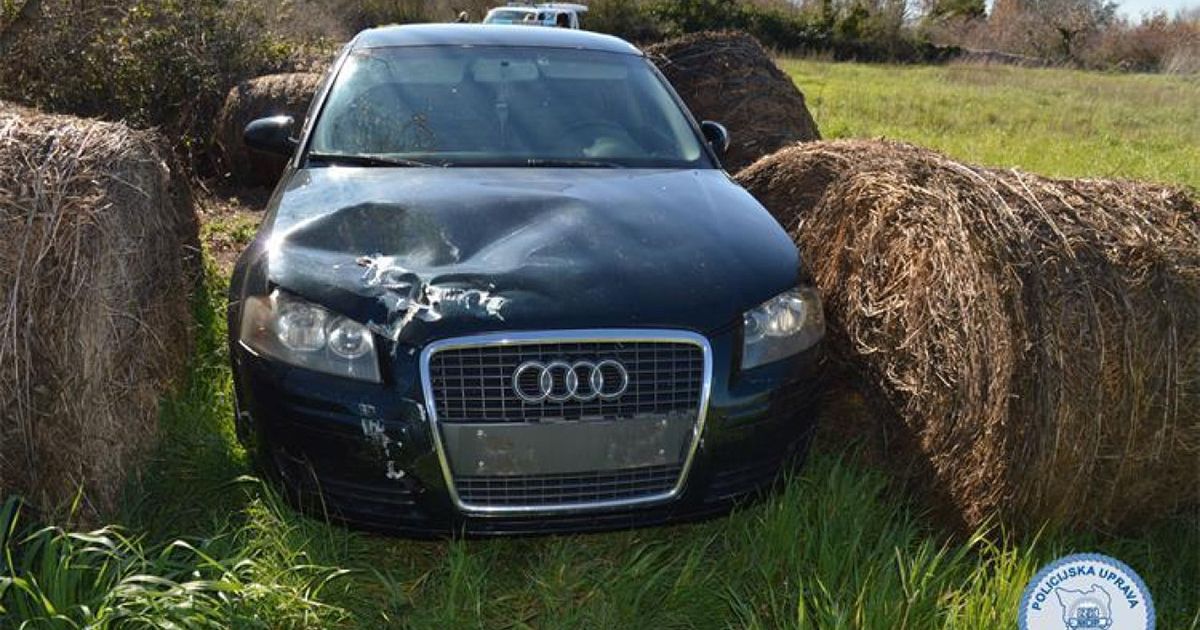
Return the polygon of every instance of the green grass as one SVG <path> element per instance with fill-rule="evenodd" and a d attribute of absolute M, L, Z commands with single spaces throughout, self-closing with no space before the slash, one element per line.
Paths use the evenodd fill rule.
<path fill-rule="evenodd" d="M 1200 187 L 1200 80 L 1158 75 L 1106 74 L 1056 69 L 1028 69 L 1000 66 L 947 66 L 923 67 L 826 63 L 801 60 L 785 60 L 780 63 L 802 89 L 824 138 L 885 137 L 935 148 L 962 160 L 1000 167 L 1017 167 L 1046 175 L 1135 178 Z"/>
<path fill-rule="evenodd" d="M 213 265 L 198 305 L 197 350 L 187 380 L 162 408 L 163 441 L 138 484 L 130 488 L 117 526 L 82 536 L 15 523 L 12 504 L 0 513 L 0 627 L 142 627 L 148 622 L 219 627 L 614 628 L 1013 628 L 1018 600 L 1027 581 L 1041 565 L 1065 553 L 1095 551 L 1115 555 L 1144 576 L 1160 611 L 1159 628 L 1200 628 L 1200 522 L 1194 517 L 1168 522 L 1139 537 L 1045 534 L 1034 539 L 988 533 L 955 541 L 936 531 L 915 505 L 890 490 L 885 475 L 845 463 L 840 452 L 827 444 L 770 499 L 708 523 L 598 535 L 491 541 L 418 542 L 357 533 L 301 516 L 286 507 L 273 489 L 256 480 L 233 435 L 231 391 L 222 314 L 226 277 Z M 961 158 L 1061 175 L 1129 175 L 1197 185 L 1195 85 L 1163 79 L 1004 69 L 970 70 L 787 62 L 785 66 L 800 78 L 827 135 L 883 135 L 938 147 Z M 1072 137 L 1065 108 L 1037 110 L 1029 99 L 1087 105 L 1093 93 L 1109 93 L 1107 107 L 1144 122 L 1117 124 L 1119 113 L 1091 111 L 1089 133 Z M 1143 81 L 1163 93 L 1192 99 L 1192 116 L 1177 99 L 1163 97 L 1155 110 L 1136 86 Z M 206 233 L 248 238 L 244 216 L 206 227 Z M 1131 154 L 1097 149 L 1095 135 L 1116 134 L 1116 146 L 1141 146 Z M 1014 133 L 980 138 L 993 115 Z M 1158 156 L 1129 159 L 1159 141 Z"/>

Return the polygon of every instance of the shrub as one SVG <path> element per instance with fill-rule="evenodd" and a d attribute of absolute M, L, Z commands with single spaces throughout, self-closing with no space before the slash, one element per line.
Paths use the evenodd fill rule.
<path fill-rule="evenodd" d="M 1149 72 L 1188 72 L 1189 60 L 1200 58 L 1200 12 L 1181 11 L 1172 18 L 1161 12 L 1144 16 L 1137 22 L 1115 16 L 1115 4 L 1101 0 L 997 0 L 986 19 L 969 16 L 938 15 L 931 13 L 922 20 L 921 32 L 933 41 L 965 47 L 985 56 L 1001 60 L 1008 58 L 1024 65 L 1064 64 L 1088 68 Z M 948 3 L 968 2 L 966 0 L 933 0 Z M 1194 73 L 1200 61 L 1193 61 L 1191 67 Z"/>
<path fill-rule="evenodd" d="M 284 67 L 290 48 L 266 36 L 261 17 L 252 5 L 218 0 L 137 0 L 99 3 L 79 12 L 70 0 L 42 0 L 32 22 L 3 36 L 5 53 L 0 61 L 0 97 L 44 110 L 125 121 L 138 127 L 159 126 L 176 142 L 176 148 L 191 154 L 211 135 L 211 125 L 227 91 L 236 81 Z"/>
<path fill-rule="evenodd" d="M 752 3 L 735 0 L 700 0 L 696 2 L 680 2 L 673 0 L 651 0 L 642 5 L 642 18 L 654 23 L 663 34 L 673 36 L 709 30 L 742 30 L 752 35 L 768 48 L 780 51 L 804 53 L 830 53 L 835 59 L 853 59 L 867 61 L 934 61 L 938 53 L 918 40 L 906 20 L 906 4 L 901 0 L 826 0 L 797 7 L 789 3 Z M 624 4 L 635 4 L 627 0 Z"/>
<path fill-rule="evenodd" d="M 1186 59 L 1189 49 L 1193 55 L 1200 52 L 1200 22 L 1192 22 L 1180 18 L 1170 19 L 1164 12 L 1144 17 L 1140 23 L 1132 24 L 1123 20 L 1116 23 L 1098 37 L 1094 47 L 1087 51 L 1086 62 L 1090 66 L 1147 72 L 1166 71 L 1173 61 L 1178 68 L 1179 61 Z"/>
<path fill-rule="evenodd" d="M 584 28 L 614 35 L 639 44 L 647 44 L 663 39 L 663 26 L 642 0 L 594 0 L 589 6 L 589 11 L 584 18 Z"/>
<path fill-rule="evenodd" d="M 452 22 L 460 12 L 466 11 L 472 21 L 477 22 L 481 20 L 489 9 L 501 3 L 493 0 L 337 0 L 319 5 L 331 7 L 331 12 L 339 17 L 352 33 L 367 28 L 389 24 L 401 24 L 423 22 Z"/>
<path fill-rule="evenodd" d="M 1167 74 L 1192 75 L 1200 75 L 1200 42 L 1192 42 L 1192 43 L 1179 46 L 1173 49 L 1162 62 L 1161 70 Z"/>

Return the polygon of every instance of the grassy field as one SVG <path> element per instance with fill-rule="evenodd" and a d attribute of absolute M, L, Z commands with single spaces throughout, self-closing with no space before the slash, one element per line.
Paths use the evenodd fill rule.
<path fill-rule="evenodd" d="M 1152 75 L 1085 73 L 1071 70 L 965 66 L 911 67 L 827 63 L 787 59 L 781 63 L 805 93 L 812 112 L 825 138 L 885 137 L 938 149 L 963 160 L 1001 167 L 1016 167 L 1050 176 L 1131 178 L 1200 187 L 1200 79 Z"/>
<path fill-rule="evenodd" d="M 61 615 L 63 628 L 124 619 L 227 627 L 282 627 L 717 628 L 1012 628 L 1024 584 L 1041 565 L 1066 552 L 1096 551 L 1115 555 L 1145 577 L 1160 611 L 1159 628 L 1200 628 L 1200 524 L 1195 516 L 1177 519 L 1135 538 L 1047 533 L 1032 539 L 994 532 L 953 541 L 931 527 L 918 506 L 889 490 L 885 474 L 845 463 L 837 447 L 819 443 L 809 463 L 768 500 L 704 524 L 599 535 L 494 541 L 416 542 L 355 533 L 296 515 L 252 472 L 233 436 L 231 390 L 221 313 L 229 248 L 250 235 L 253 219 L 242 212 L 208 216 L 204 240 L 212 246 L 206 294 L 198 301 L 197 353 L 188 380 L 162 410 L 163 443 L 139 484 L 129 490 L 119 528 L 76 537 L 45 530 L 21 545 L 0 530 L 0 541 L 22 579 L 0 583 L 1 626 L 23 619 Z M 1000 68 L 902 68 L 786 60 L 784 66 L 804 88 L 826 137 L 885 136 L 940 148 L 962 159 L 1059 175 L 1127 176 L 1200 186 L 1200 84 L 1162 78 Z"/>

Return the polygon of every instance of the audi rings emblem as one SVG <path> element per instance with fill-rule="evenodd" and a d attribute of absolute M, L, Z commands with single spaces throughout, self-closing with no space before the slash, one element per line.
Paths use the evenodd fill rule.
<path fill-rule="evenodd" d="M 623 364 L 613 360 L 568 362 L 559 360 L 546 363 L 528 361 L 518 366 L 511 377 L 514 391 L 519 398 L 528 403 L 535 404 L 547 401 L 558 403 L 570 401 L 586 402 L 594 399 L 611 400 L 619 397 L 628 389 L 630 378 Z"/>

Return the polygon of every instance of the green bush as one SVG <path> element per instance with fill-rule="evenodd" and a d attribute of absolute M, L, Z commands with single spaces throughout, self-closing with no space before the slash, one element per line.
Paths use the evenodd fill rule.
<path fill-rule="evenodd" d="M 481 20 L 490 8 L 503 4 L 502 0 L 323 0 L 323 9 L 335 15 L 353 32 L 381 25 L 426 22 L 449 22 L 454 20 L 460 12 L 466 11 L 471 20 L 477 22 Z"/>
<path fill-rule="evenodd" d="M 422 0 L 357 0 L 350 2 L 342 2 L 338 10 L 355 32 L 383 24 L 401 24 L 432 21 L 430 4 Z"/>
<path fill-rule="evenodd" d="M 799 9 L 788 3 L 755 3 L 739 0 L 595 0 L 586 18 L 586 28 L 616 35 L 638 43 L 647 43 L 660 39 L 699 31 L 735 29 L 749 32 L 768 48 L 784 52 L 829 54 L 835 58 L 880 61 L 938 61 L 944 52 L 920 40 L 904 21 L 904 4 L 898 0 L 823 0 Z"/>
<path fill-rule="evenodd" d="M 122 120 L 139 127 L 158 126 L 179 143 L 176 147 L 190 154 L 208 141 L 214 118 L 229 88 L 243 78 L 281 69 L 289 51 L 288 46 L 268 37 L 252 5 L 221 0 L 140 0 L 98 3 L 87 11 L 78 11 L 70 0 L 43 0 L 37 20 L 17 32 L 8 34 L 5 53 L 0 61 L 0 98 L 62 113 Z"/>
<path fill-rule="evenodd" d="M 663 36 L 662 26 L 651 13 L 647 4 L 641 0 L 593 0 L 589 6 L 589 11 L 584 18 L 584 28 L 613 35 L 640 44 L 648 44 L 660 40 Z"/>

